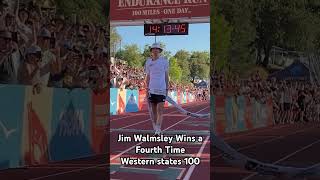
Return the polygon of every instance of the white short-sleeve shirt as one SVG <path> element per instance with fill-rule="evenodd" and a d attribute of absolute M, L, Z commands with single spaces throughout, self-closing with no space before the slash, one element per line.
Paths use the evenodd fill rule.
<path fill-rule="evenodd" d="M 162 95 L 166 95 L 166 89 L 167 89 L 166 85 L 165 76 L 166 72 L 168 72 L 169 66 L 168 60 L 164 57 L 160 57 L 156 60 L 152 60 L 151 58 L 148 58 L 145 64 L 145 71 L 148 76 L 149 73 L 150 77 L 150 80 L 148 85 L 149 91 L 150 93 L 155 94 Z"/>

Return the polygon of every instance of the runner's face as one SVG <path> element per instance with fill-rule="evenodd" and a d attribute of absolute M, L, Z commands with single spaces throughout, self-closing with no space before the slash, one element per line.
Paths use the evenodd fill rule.
<path fill-rule="evenodd" d="M 160 49 L 155 48 L 151 50 L 152 56 L 153 57 L 157 58 L 158 56 L 159 58 L 160 53 Z"/>

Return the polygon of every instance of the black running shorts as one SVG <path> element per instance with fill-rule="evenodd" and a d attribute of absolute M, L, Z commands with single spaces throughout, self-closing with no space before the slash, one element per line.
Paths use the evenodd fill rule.
<path fill-rule="evenodd" d="M 157 104 L 158 103 L 165 102 L 166 96 L 162 95 L 152 94 L 150 94 L 148 99 L 150 99 L 148 100 L 152 103 L 156 103 Z"/>

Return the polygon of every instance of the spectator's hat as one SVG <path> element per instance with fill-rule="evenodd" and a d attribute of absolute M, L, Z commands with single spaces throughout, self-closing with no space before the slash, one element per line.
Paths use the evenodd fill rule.
<path fill-rule="evenodd" d="M 32 45 L 32 46 L 26 49 L 26 54 L 29 55 L 33 54 L 34 55 L 39 56 L 37 57 L 41 58 L 41 48 L 40 47 L 36 45 Z"/>
<path fill-rule="evenodd" d="M 160 44 L 161 43 L 156 43 L 152 44 L 152 46 L 150 47 L 150 51 L 153 49 L 159 49 L 162 53 L 163 50 Z"/>
<path fill-rule="evenodd" d="M 47 38 L 51 38 L 51 34 L 49 30 L 45 28 L 42 28 L 39 34 L 39 37 Z"/>
<path fill-rule="evenodd" d="M 12 39 L 12 33 L 8 31 L 0 31 L 0 37 L 6 39 Z"/>
<path fill-rule="evenodd" d="M 27 54 L 36 54 L 41 52 L 41 48 L 40 47 L 36 45 L 32 45 L 31 47 L 27 48 L 26 53 Z"/>

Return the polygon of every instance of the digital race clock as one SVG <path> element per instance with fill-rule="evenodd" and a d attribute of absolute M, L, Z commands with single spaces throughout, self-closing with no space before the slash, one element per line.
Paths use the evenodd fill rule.
<path fill-rule="evenodd" d="M 167 23 L 163 24 L 145 24 L 144 27 L 144 35 L 147 36 L 155 36 L 174 35 L 188 35 L 189 25 L 188 23 Z"/>

